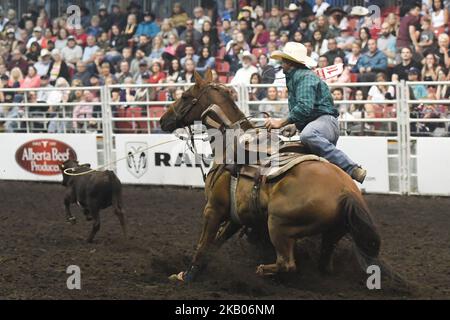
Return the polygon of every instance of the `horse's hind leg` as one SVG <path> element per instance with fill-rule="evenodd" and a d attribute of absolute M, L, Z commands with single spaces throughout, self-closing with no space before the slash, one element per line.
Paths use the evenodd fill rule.
<path fill-rule="evenodd" d="M 294 250 L 296 239 L 295 234 L 297 233 L 294 227 L 288 227 L 273 223 L 274 219 L 269 217 L 269 232 L 271 241 L 276 251 L 277 257 L 276 263 L 267 265 L 261 265 L 257 268 L 256 273 L 261 276 L 273 275 L 282 272 L 296 272 L 296 265 L 294 255 Z"/>
<path fill-rule="evenodd" d="M 333 271 L 333 253 L 336 246 L 339 240 L 345 235 L 346 231 L 344 227 L 340 227 L 338 228 L 334 228 L 328 231 L 323 233 L 322 236 L 321 250 L 319 262 L 319 269 L 321 273 L 327 274 L 331 274 Z"/>

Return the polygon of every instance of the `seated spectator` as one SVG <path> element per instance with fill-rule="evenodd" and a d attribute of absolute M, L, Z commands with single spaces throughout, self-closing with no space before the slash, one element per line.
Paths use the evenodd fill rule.
<path fill-rule="evenodd" d="M 352 44 L 352 49 L 351 53 L 347 54 L 346 57 L 346 64 L 353 69 L 356 65 L 361 56 L 361 48 L 359 42 L 356 42 Z"/>
<path fill-rule="evenodd" d="M 416 30 L 417 32 L 417 26 L 419 22 L 420 6 L 416 3 L 410 6 L 408 13 L 400 19 L 400 25 L 398 30 L 397 41 L 397 48 L 401 49 L 404 48 L 415 48 L 416 52 L 420 50 L 418 44 Z"/>
<path fill-rule="evenodd" d="M 137 18 L 135 14 L 129 14 L 127 18 L 127 23 L 125 29 L 124 29 L 122 34 L 124 35 L 127 40 L 129 40 L 133 38 L 137 30 L 138 25 L 137 24 Z"/>
<path fill-rule="evenodd" d="M 381 72 L 385 72 L 387 68 L 387 59 L 386 55 L 377 48 L 377 41 L 371 38 L 368 42 L 368 52 L 362 55 L 355 66 L 352 71 L 358 73 L 358 82 L 374 82 L 376 73 Z"/>
<path fill-rule="evenodd" d="M 444 33 L 443 33 L 439 35 L 438 40 L 437 46 L 433 46 L 432 48 L 425 51 L 424 54 L 425 56 L 431 53 L 435 54 L 439 59 L 439 65 L 442 67 L 447 69 L 450 68 L 450 51 L 449 49 L 450 39 L 448 35 Z"/>
<path fill-rule="evenodd" d="M 261 83 L 267 84 L 268 83 L 273 83 L 275 79 L 275 68 L 271 65 L 267 64 L 270 62 L 266 54 L 261 54 L 258 59 L 258 66 L 257 64 L 259 74 L 261 75 Z"/>
<path fill-rule="evenodd" d="M 87 44 L 87 35 L 83 26 L 79 26 L 81 27 L 75 29 L 75 38 L 77 45 L 81 46 L 83 49 Z"/>
<path fill-rule="evenodd" d="M 342 49 L 338 48 L 336 39 L 334 38 L 329 38 L 328 41 L 327 46 L 328 44 L 328 49 L 326 53 L 324 55 L 327 57 L 329 65 L 333 64 L 333 60 L 334 61 L 336 57 L 338 57 L 342 58 L 342 61 L 344 59 L 345 55 L 344 51 Z"/>
<path fill-rule="evenodd" d="M 385 21 L 381 26 L 381 32 L 380 36 L 377 40 L 377 46 L 379 50 L 383 52 L 386 56 L 388 60 L 388 65 L 392 66 L 395 65 L 395 59 L 397 50 L 396 45 L 396 37 L 390 33 L 389 28 L 389 24 Z"/>
<path fill-rule="evenodd" d="M 193 9 L 194 21 L 194 28 L 199 32 L 203 31 L 202 30 L 203 23 L 206 21 L 211 21 L 211 19 L 207 16 L 204 13 L 204 11 L 202 7 L 198 6 Z"/>
<path fill-rule="evenodd" d="M 410 88 L 412 92 L 412 94 L 409 98 L 417 100 L 425 98 L 428 95 L 426 87 L 424 85 L 418 84 L 420 85 L 411 85 Z M 420 78 L 420 70 L 414 67 L 413 67 L 408 70 L 408 81 L 420 81 L 419 76 Z"/>
<path fill-rule="evenodd" d="M 47 113 L 48 117 L 53 118 L 61 118 L 63 115 L 63 111 L 66 107 L 59 104 L 68 102 L 69 96 L 69 92 L 62 90 L 51 90 L 47 98 L 47 103 L 49 106 Z M 63 133 L 67 125 L 62 121 L 49 120 L 47 132 L 50 133 Z M 61 88 L 70 86 L 67 80 L 61 77 L 56 80 L 55 88 Z"/>
<path fill-rule="evenodd" d="M 397 64 L 393 69 L 392 74 L 392 81 L 396 81 L 405 80 L 407 79 L 407 72 L 410 68 L 414 67 L 419 69 L 420 70 L 421 69 L 421 65 L 417 62 L 413 60 L 413 56 L 412 51 L 410 48 L 406 47 L 401 49 L 401 63 Z"/>
<path fill-rule="evenodd" d="M 421 72 L 421 78 L 425 81 L 437 81 L 439 73 L 442 69 L 442 67 L 438 65 L 437 60 L 434 54 L 430 53 L 425 57 L 425 61 Z"/>
<path fill-rule="evenodd" d="M 303 33 L 302 35 L 301 31 L 297 30 L 293 33 L 292 41 L 300 43 L 304 42 L 303 41 Z"/>
<path fill-rule="evenodd" d="M 381 117 L 385 114 L 385 110 L 386 105 L 379 102 L 386 100 L 390 100 L 395 98 L 395 89 L 393 86 L 389 86 L 382 84 L 384 85 L 377 85 L 371 86 L 368 95 L 368 100 L 371 100 L 372 103 L 365 106 L 367 113 L 369 118 L 377 118 Z M 376 74 L 376 82 L 387 82 L 387 76 L 381 72 Z"/>
<path fill-rule="evenodd" d="M 10 133 L 15 133 L 26 132 L 26 123 L 22 121 L 19 121 L 9 120 L 4 123 L 4 128 L 5 132 Z M 5 109 L 7 110 L 3 112 L 6 113 L 6 118 L 15 118 L 19 119 L 24 117 L 25 115 L 25 110 L 23 106 L 13 106 Z M 23 95 L 15 95 L 13 100 L 12 103 L 22 103 L 23 101 Z"/>
<path fill-rule="evenodd" d="M 132 78 L 133 82 L 137 84 L 141 84 L 148 83 L 148 79 L 150 78 L 150 72 L 148 63 L 144 60 L 139 63 L 139 70 Z M 126 79 L 129 77 L 125 78 Z"/>
<path fill-rule="evenodd" d="M 207 34 L 206 34 L 202 36 L 202 39 L 200 44 L 200 48 L 198 53 L 200 56 L 202 48 L 207 47 L 209 50 L 212 56 L 216 56 L 218 48 L 217 47 L 217 42 L 215 43 L 212 42 L 209 35 Z"/>
<path fill-rule="evenodd" d="M 291 21 L 288 13 L 284 13 L 281 17 L 281 24 L 277 32 L 279 35 L 283 34 L 287 34 L 288 38 L 290 36 L 292 32 L 294 27 L 291 23 Z"/>
<path fill-rule="evenodd" d="M 86 30 L 86 34 L 89 36 L 94 36 L 95 38 L 99 37 L 103 30 L 100 26 L 100 19 L 98 16 L 94 15 L 91 19 L 90 25 Z"/>
<path fill-rule="evenodd" d="M 38 89 L 36 98 L 38 102 L 47 102 L 49 94 L 50 91 L 46 90 L 39 90 Z M 43 75 L 41 76 L 40 77 L 40 88 L 51 88 L 54 87 L 50 84 L 48 75 Z M 46 111 L 45 109 L 44 112 Z"/>
<path fill-rule="evenodd" d="M 150 65 L 150 59 L 145 56 L 145 52 L 139 49 L 137 49 L 135 54 L 135 58 L 132 60 L 130 70 L 134 77 L 139 72 L 140 68 L 140 63 L 143 62 L 147 63 L 147 65 Z"/>
<path fill-rule="evenodd" d="M 40 76 L 47 75 L 51 64 L 51 53 L 46 49 L 42 49 L 40 54 L 40 58 L 39 61 L 34 64 L 35 69 L 36 67 L 37 72 Z"/>
<path fill-rule="evenodd" d="M 286 118 L 288 113 L 288 106 L 281 103 L 276 103 L 276 101 L 279 101 L 279 97 L 277 87 L 272 86 L 274 87 L 271 87 L 267 88 L 267 97 L 262 100 L 263 101 L 269 101 L 274 103 L 266 104 L 261 104 L 259 107 L 259 112 L 264 112 L 268 113 L 270 117 L 277 118 Z"/>
<path fill-rule="evenodd" d="M 340 35 L 336 38 L 337 46 L 345 52 L 347 53 L 351 52 L 352 48 L 352 46 L 355 42 L 355 38 L 352 34 L 352 29 L 350 28 L 345 28 L 347 29 L 343 29 L 340 31 Z"/>
<path fill-rule="evenodd" d="M 170 20 L 171 19 L 164 19 L 161 25 L 161 30 L 158 34 L 163 40 L 164 47 L 165 46 L 169 45 L 169 36 L 172 35 L 176 36 L 178 39 L 178 33 L 176 29 L 173 26 Z"/>
<path fill-rule="evenodd" d="M 75 69 L 77 62 L 81 60 L 83 55 L 83 51 L 81 47 L 77 44 L 75 39 L 72 35 L 67 38 L 67 46 L 62 49 L 61 51 L 62 59 L 63 59 L 69 68 Z"/>
<path fill-rule="evenodd" d="M 245 84 L 250 85 L 251 75 L 258 72 L 257 68 L 252 64 L 256 62 L 256 59 L 254 55 L 247 51 L 242 54 L 242 68 L 238 69 L 234 77 L 230 83 L 233 85 Z"/>
<path fill-rule="evenodd" d="M 246 19 L 241 19 L 239 22 L 239 30 L 244 36 L 245 42 L 249 44 L 250 44 L 254 36 L 254 35 L 253 31 L 249 25 L 248 21 L 244 20 Z"/>
<path fill-rule="evenodd" d="M 37 43 L 39 42 L 33 42 L 30 47 L 27 51 L 26 56 L 28 63 L 32 63 L 32 64 L 36 63 L 39 59 L 41 49 L 39 44 Z"/>
<path fill-rule="evenodd" d="M 174 26 L 177 30 L 178 34 L 180 34 L 184 31 L 186 27 L 186 23 L 189 18 L 188 15 L 185 11 L 181 4 L 181 3 L 176 2 L 178 3 L 174 3 L 172 11 L 172 14 L 170 18 Z"/>
<path fill-rule="evenodd" d="M 62 60 L 62 56 L 59 50 L 58 49 L 54 49 L 51 53 L 52 59 L 52 61 L 49 67 L 48 74 L 50 78 L 50 82 L 53 86 L 54 85 L 57 79 L 63 77 L 67 82 L 70 81 L 70 76 L 68 67 L 64 61 Z"/>
<path fill-rule="evenodd" d="M 363 54 L 369 51 L 368 45 L 369 41 L 371 38 L 370 30 L 366 27 L 364 27 L 359 30 L 358 40 L 359 39 L 361 46 L 361 53 L 363 53 Z"/>
<path fill-rule="evenodd" d="M 323 56 L 320 56 L 318 60 L 318 64 L 317 67 L 320 68 L 324 68 L 328 66 L 329 65 L 328 60 L 328 59 L 325 55 L 321 55 Z"/>
<path fill-rule="evenodd" d="M 28 68 L 28 72 L 26 77 L 23 80 L 20 87 L 23 88 L 39 88 L 40 86 L 40 77 L 35 67 L 31 65 Z"/>
<path fill-rule="evenodd" d="M 224 61 L 228 62 L 230 66 L 230 74 L 232 75 L 236 74 L 236 73 L 240 67 L 241 63 L 240 56 L 241 52 L 244 51 L 242 47 L 237 43 L 234 43 L 230 49 L 226 53 L 224 59 Z"/>
<path fill-rule="evenodd" d="M 262 83 L 261 81 L 261 77 L 259 73 L 256 73 L 252 74 L 250 79 L 249 96 L 249 100 L 252 101 L 259 101 L 263 100 L 266 96 L 266 88 L 258 87 L 253 87 L 250 85 L 257 85 Z M 250 115 L 254 115 L 258 113 L 259 109 L 259 104 L 250 104 L 249 107 Z"/>
<path fill-rule="evenodd" d="M 16 67 L 11 70 L 10 75 L 8 82 L 8 87 L 11 88 L 17 88 L 21 87 L 24 80 L 24 77 L 22 72 L 20 68 L 18 67 Z"/>
<path fill-rule="evenodd" d="M 99 37 L 97 43 L 98 47 L 103 50 L 109 54 L 109 53 L 112 49 L 109 45 L 109 32 L 102 32 Z"/>
<path fill-rule="evenodd" d="M 200 57 L 196 66 L 196 69 L 203 77 L 208 68 L 212 70 L 215 66 L 215 58 L 212 56 L 208 47 L 204 47 L 201 52 L 201 53 Z"/>
<path fill-rule="evenodd" d="M 218 8 L 220 9 L 219 10 L 218 14 L 222 21 L 227 20 L 236 20 L 237 16 L 233 0 L 225 0 L 224 3 L 223 9 Z"/>
<path fill-rule="evenodd" d="M 117 79 L 115 77 L 113 73 L 112 67 L 110 63 L 106 61 L 104 61 L 101 63 L 101 67 L 100 78 L 101 82 L 102 82 L 106 84 L 113 84 L 117 83 Z"/>
<path fill-rule="evenodd" d="M 433 28 L 434 33 L 438 36 L 442 33 L 444 33 L 448 25 L 449 19 L 449 15 L 448 10 L 444 5 L 443 1 L 441 0 L 432 0 L 432 5 L 431 20 Z"/>
<path fill-rule="evenodd" d="M 431 49 L 434 43 L 435 37 L 434 33 L 431 28 L 431 21 L 429 17 L 423 17 L 421 26 L 422 31 L 420 33 L 419 43 L 418 44 L 421 50 L 420 51 L 421 53 L 427 51 Z"/>
<path fill-rule="evenodd" d="M 32 37 L 30 37 L 26 45 L 27 50 L 28 49 L 30 48 L 32 43 L 35 42 L 37 42 L 41 48 L 42 46 L 42 41 L 44 40 L 42 32 L 43 32 L 42 28 L 40 27 L 36 27 L 33 29 L 33 33 Z"/>
<path fill-rule="evenodd" d="M 158 62 L 153 62 L 151 66 L 150 73 L 151 71 L 150 79 L 149 77 L 148 83 L 154 83 L 152 84 L 160 83 L 166 78 L 166 74 L 163 72 L 161 64 Z"/>
<path fill-rule="evenodd" d="M 251 46 L 254 48 L 261 48 L 266 46 L 269 41 L 269 33 L 266 29 L 265 23 L 261 22 L 257 22 L 255 26 L 255 30 L 254 35 L 251 41 Z"/>
<path fill-rule="evenodd" d="M 161 62 L 163 61 L 162 54 L 164 53 L 165 49 L 163 42 L 163 40 L 161 36 L 155 36 L 152 43 L 152 50 L 149 56 L 149 58 L 151 62 L 155 61 L 159 61 Z"/>
<path fill-rule="evenodd" d="M 87 64 L 95 62 L 94 61 L 94 54 L 100 49 L 97 45 L 97 41 L 95 36 L 91 35 L 90 34 L 87 38 L 87 45 L 84 49 L 84 52 L 81 60 Z"/>
<path fill-rule="evenodd" d="M 194 22 L 191 18 L 186 21 L 186 29 L 182 32 L 180 36 L 180 40 L 185 42 L 186 44 L 191 46 L 195 48 L 199 47 L 202 36 L 201 32 L 194 28 Z"/>
<path fill-rule="evenodd" d="M 122 50 L 128 46 L 127 37 L 123 35 L 119 25 L 114 24 L 111 28 L 111 37 L 109 42 L 109 46 L 114 49 L 118 52 L 122 52 Z"/>
<path fill-rule="evenodd" d="M 168 38 L 168 42 L 166 46 L 162 55 L 163 61 L 164 59 L 165 64 L 168 64 L 172 59 L 177 58 L 182 56 L 185 50 L 185 46 L 179 41 L 178 36 L 174 34 L 170 34 Z"/>
<path fill-rule="evenodd" d="M 144 21 L 140 22 L 138 26 L 136 32 L 134 36 L 137 37 L 142 36 L 140 35 L 145 35 L 151 38 L 155 37 L 160 31 L 160 26 L 156 23 L 154 14 L 148 11 L 147 11 L 145 12 L 144 13 Z"/>
<path fill-rule="evenodd" d="M 221 43 L 223 43 L 225 44 L 232 40 L 232 32 L 233 30 L 231 26 L 230 20 L 223 20 L 221 30 L 219 35 L 219 39 L 221 39 Z"/>
<path fill-rule="evenodd" d="M 324 36 L 322 32 L 318 30 L 315 30 L 313 34 L 312 44 L 313 52 L 314 52 L 319 55 L 321 55 L 325 54 L 328 49 L 328 42 L 325 38 L 324 40 Z"/>
<path fill-rule="evenodd" d="M 329 83 L 346 83 L 351 82 L 350 73 L 351 68 L 349 66 L 345 65 L 344 60 L 339 56 L 337 56 L 331 64 L 337 65 L 338 64 L 343 64 L 343 72 L 339 75 L 332 78 L 327 79 L 326 82 Z M 350 89 L 346 88 L 344 90 L 345 93 L 349 93 Z M 347 96 L 347 95 L 348 94 L 344 95 Z"/>
<path fill-rule="evenodd" d="M 170 64 L 169 67 L 168 74 L 166 80 L 167 82 L 171 82 L 176 83 L 181 81 L 181 77 L 182 69 L 180 63 L 181 62 L 177 59 L 173 59 Z"/>
<path fill-rule="evenodd" d="M 281 26 L 281 13 L 279 7 L 276 5 L 272 5 L 270 13 L 270 15 L 265 21 L 266 26 L 268 31 L 278 31 Z"/>
<path fill-rule="evenodd" d="M 12 52 L 10 59 L 7 63 L 7 70 L 11 70 L 17 67 L 21 70 L 22 74 L 26 74 L 28 70 L 28 63 L 24 57 L 23 58 L 22 52 L 18 49 L 14 49 Z"/>
<path fill-rule="evenodd" d="M 183 82 L 188 83 L 194 83 L 195 81 L 194 76 L 195 66 L 195 62 L 191 59 L 189 58 L 185 60 L 184 65 L 183 71 L 181 75 L 181 78 Z"/>
<path fill-rule="evenodd" d="M 93 95 L 89 90 L 84 90 L 80 103 L 80 105 L 76 105 L 73 110 L 73 119 L 80 119 L 93 118 L 94 109 L 94 105 L 86 105 L 82 103 L 88 103 L 95 102 L 96 98 Z M 73 127 L 76 133 L 85 132 L 90 131 L 95 128 L 96 122 L 84 121 L 73 121 Z"/>
<path fill-rule="evenodd" d="M 324 0 L 315 0 L 315 4 L 312 10 L 316 17 L 318 17 L 324 15 L 326 10 L 327 10 L 330 5 Z"/>
<path fill-rule="evenodd" d="M 119 67 L 119 72 L 116 73 L 115 76 L 119 84 L 123 84 L 124 83 L 126 78 L 130 77 L 131 78 L 133 77 L 131 73 L 130 72 L 130 66 L 128 62 L 129 61 L 124 60 L 120 62 Z"/>
<path fill-rule="evenodd" d="M 67 29 L 63 28 L 62 28 L 58 30 L 57 36 L 55 42 L 55 48 L 61 50 L 65 47 L 67 46 L 68 38 L 68 34 Z"/>
<path fill-rule="evenodd" d="M 77 68 L 75 74 L 74 74 L 72 79 L 75 80 L 80 80 L 84 87 L 85 86 L 89 86 L 92 73 L 89 70 L 86 65 L 87 64 L 82 61 L 78 61 L 77 66 Z"/>
<path fill-rule="evenodd" d="M 188 44 L 188 45 L 185 46 L 185 55 L 180 61 L 182 67 L 184 67 L 186 59 L 192 59 L 196 65 L 198 63 L 199 57 L 196 53 L 195 55 L 195 51 L 193 46 Z"/>

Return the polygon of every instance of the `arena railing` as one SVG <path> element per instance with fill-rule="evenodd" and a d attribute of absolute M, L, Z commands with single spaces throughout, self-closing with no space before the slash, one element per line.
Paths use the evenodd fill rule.
<path fill-rule="evenodd" d="M 77 133 L 96 134 L 98 145 L 98 154 L 99 164 L 110 163 L 115 159 L 115 146 L 114 139 L 115 135 L 123 133 L 161 133 L 159 126 L 159 120 L 161 115 L 172 102 L 168 97 L 167 92 L 179 88 L 185 89 L 193 84 L 181 83 L 171 84 L 115 85 L 96 87 L 45 88 L 21 89 L 0 89 L 2 93 L 10 92 L 24 95 L 23 102 L 0 103 L 0 127 L 14 123 L 22 125 L 15 132 L 35 133 L 47 131 L 49 123 L 62 123 L 58 130 L 65 134 Z M 418 123 L 444 123 L 445 133 L 450 122 L 448 118 L 431 119 L 427 118 L 412 118 L 410 107 L 419 104 L 449 105 L 449 101 L 444 99 L 436 100 L 425 99 L 415 100 L 409 98 L 410 87 L 416 85 L 450 85 L 450 82 L 401 82 L 396 83 L 389 82 L 383 83 L 335 83 L 329 84 L 331 89 L 336 87 L 352 89 L 357 88 L 370 87 L 374 85 L 385 85 L 394 86 L 396 93 L 395 99 L 376 101 L 376 104 L 393 106 L 393 113 L 387 118 L 353 118 L 349 119 L 340 114 L 341 135 L 376 136 L 386 137 L 389 147 L 388 154 L 390 185 L 392 192 L 401 194 L 414 193 L 417 189 L 416 184 L 417 174 L 414 168 L 416 159 L 413 146 L 417 139 L 416 132 L 411 132 L 411 125 Z M 92 102 L 64 102 L 51 104 L 43 102 L 28 102 L 28 92 L 53 91 L 61 91 L 72 92 L 78 90 L 87 90 L 96 92 L 100 101 Z M 263 84 L 247 86 L 242 85 L 232 86 L 235 90 L 237 95 L 237 103 L 243 112 L 248 115 L 255 105 L 277 104 L 284 106 L 287 112 L 287 100 L 267 101 L 250 101 L 249 96 L 250 89 L 257 87 L 266 88 L 273 86 L 283 88 L 285 84 Z M 72 115 L 73 108 L 78 105 L 87 105 L 99 108 L 98 113 L 91 118 L 84 118 L 74 119 Z M 112 92 L 118 89 L 122 92 L 127 89 L 141 93 L 128 101 L 113 101 Z M 29 109 L 33 107 L 47 108 L 51 105 L 58 107 L 61 111 L 56 117 L 45 112 L 34 113 Z M 363 100 L 357 101 L 346 98 L 345 100 L 335 101 L 335 105 L 362 105 L 375 102 L 371 100 Z M 70 125 L 74 123 L 95 123 L 95 128 L 91 131 L 83 129 L 76 130 Z M 123 106 L 127 106 L 121 109 L 139 107 L 142 112 L 121 113 L 117 111 Z M 365 124 L 377 124 L 385 129 L 364 128 Z M 21 115 L 8 113 L 15 108 L 23 110 Z M 132 127 L 130 123 L 142 123 L 146 125 Z M 255 121 L 264 121 L 261 116 L 255 115 Z M 35 124 L 45 124 L 36 130 Z M 156 99 L 158 93 L 162 95 L 160 100 Z M 2 115 L 2 108 L 7 112 Z M 119 124 L 126 124 L 124 129 Z M 360 128 L 355 131 L 355 127 Z"/>

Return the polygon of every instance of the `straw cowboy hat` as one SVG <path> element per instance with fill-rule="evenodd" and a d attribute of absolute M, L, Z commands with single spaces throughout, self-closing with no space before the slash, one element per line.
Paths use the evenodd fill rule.
<path fill-rule="evenodd" d="M 286 9 L 286 10 L 291 11 L 298 11 L 299 9 L 299 8 L 295 3 L 291 3 Z"/>
<path fill-rule="evenodd" d="M 361 6 L 354 6 L 351 11 L 350 14 L 352 16 L 367 16 L 369 13 L 369 9 Z"/>
<path fill-rule="evenodd" d="M 306 47 L 302 44 L 297 42 L 288 42 L 285 46 L 281 51 L 279 50 L 275 51 L 271 54 L 271 58 L 276 60 L 287 59 L 298 63 L 303 64 L 310 68 L 316 66 L 317 62 L 312 58 L 307 55 L 307 51 Z"/>

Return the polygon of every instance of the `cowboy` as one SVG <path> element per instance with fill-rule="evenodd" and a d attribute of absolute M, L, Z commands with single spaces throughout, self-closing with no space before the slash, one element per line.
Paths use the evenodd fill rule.
<path fill-rule="evenodd" d="M 300 139 L 313 153 L 326 159 L 339 167 L 349 174 L 352 178 L 361 183 L 365 180 L 366 171 L 359 166 L 340 150 L 335 147 L 339 137 L 338 112 L 334 105 L 332 96 L 328 87 L 310 68 L 316 66 L 316 62 L 308 56 L 306 47 L 302 44 L 294 42 L 288 42 L 282 51 L 273 51 L 271 58 L 282 61 L 282 66 L 286 79 L 288 94 L 289 116 L 283 119 L 276 119 L 270 118 L 266 120 L 265 125 L 268 130 L 283 128 L 282 133 L 287 136 L 293 136 L 298 128 L 300 132 Z"/>

